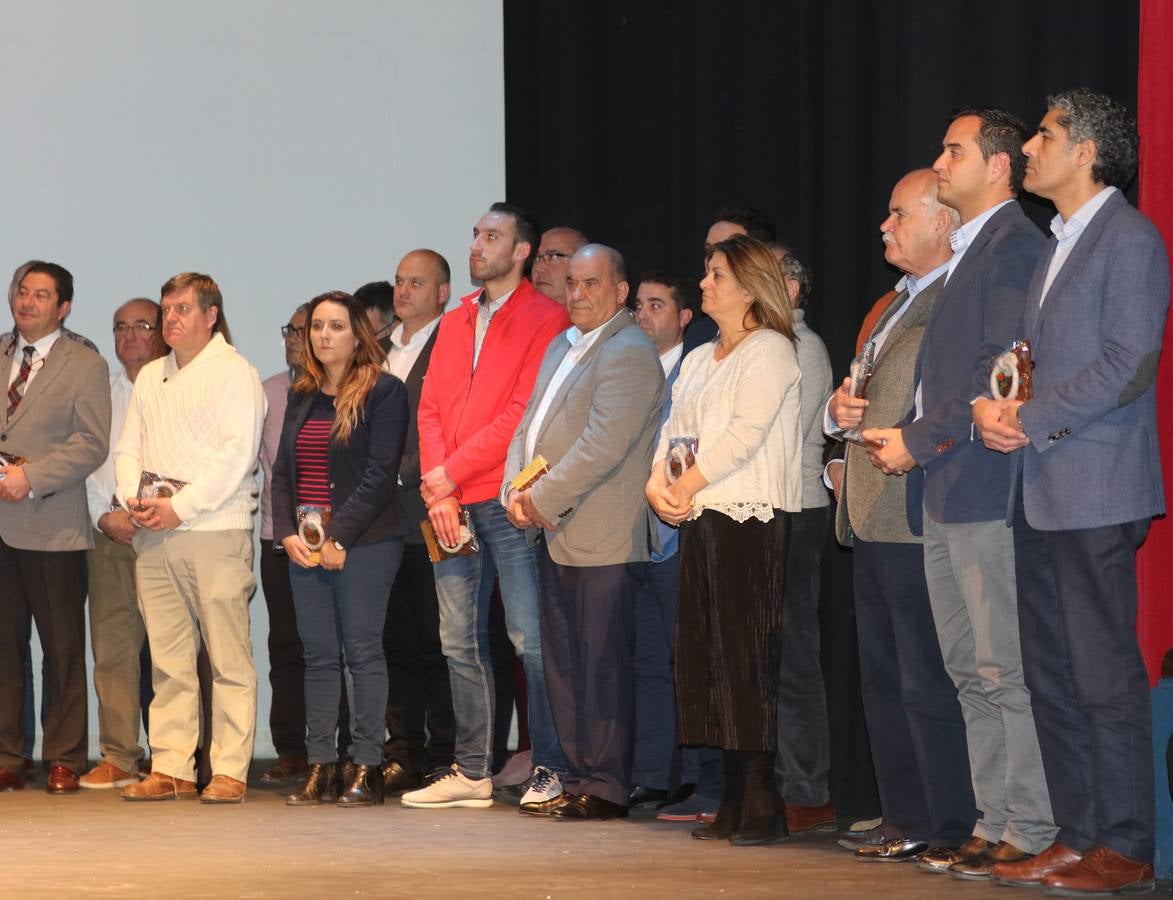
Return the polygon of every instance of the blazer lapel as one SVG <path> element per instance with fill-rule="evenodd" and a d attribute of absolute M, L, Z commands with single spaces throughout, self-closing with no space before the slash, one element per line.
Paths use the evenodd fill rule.
<path fill-rule="evenodd" d="M 4 395 L 0 400 L 0 421 L 6 429 L 8 422 L 7 408 L 8 409 L 7 391 L 8 377 L 11 373 L 13 354 L 18 342 L 15 332 L 0 336 L 0 367 L 6 377 L 2 380 L 5 387 Z"/>
<path fill-rule="evenodd" d="M 1028 340 L 1034 341 L 1038 338 L 1037 331 L 1040 313 L 1040 301 L 1042 290 L 1051 261 L 1057 249 L 1057 241 L 1053 236 L 1048 241 L 1046 253 L 1041 257 L 1033 275 L 1027 293 L 1024 315 L 1024 333 Z"/>
<path fill-rule="evenodd" d="M 23 417 L 35 404 L 38 398 L 67 366 L 69 357 L 73 350 L 70 339 L 61 334 L 53 345 L 26 391 L 22 400 L 8 424 L 14 423 Z M 7 396 L 4 400 L 5 414 L 7 411 Z M 8 357 L 10 365 L 12 357 Z"/>

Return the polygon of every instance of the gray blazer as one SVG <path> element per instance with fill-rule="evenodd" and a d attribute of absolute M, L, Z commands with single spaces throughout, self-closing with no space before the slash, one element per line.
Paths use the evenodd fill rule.
<path fill-rule="evenodd" d="M 107 364 L 100 355 L 80 343 L 63 336 L 56 341 L 10 421 L 7 415 L 7 398 L 0 402 L 0 449 L 29 458 L 25 471 L 34 497 L 17 503 L 0 502 L 0 537 L 9 547 L 45 551 L 83 550 L 94 546 L 84 480 L 107 458 L 112 408 Z M 9 374 L 17 342 L 15 333 L 0 335 L 0 373 Z"/>
<path fill-rule="evenodd" d="M 1055 242 L 1040 262 L 1028 293 L 1025 330 L 1032 343 L 1035 397 L 1022 408 L 1020 420 L 1031 443 L 1014 455 L 1023 469 L 1024 508 L 1030 526 L 1042 530 L 1088 529 L 1143 519 L 1165 512 L 1156 418 L 1155 378 L 1170 295 L 1169 266 L 1162 238 L 1152 223 L 1117 192 L 1104 203 L 1076 242 L 1040 307 L 1039 300 Z"/>
<path fill-rule="evenodd" d="M 841 544 L 848 545 L 853 534 L 864 540 L 876 542 L 921 543 L 909 526 L 910 482 L 921 475 L 917 471 L 904 477 L 887 476 L 871 465 L 863 448 L 849 444 L 846 449 L 846 466 L 843 496 L 836 512 L 836 535 Z M 908 309 L 892 328 L 875 361 L 875 368 L 866 393 L 869 404 L 865 410 L 861 427 L 890 427 L 904 420 L 913 408 L 915 384 L 914 371 L 925 326 L 944 282 L 943 275 L 918 293 Z M 893 301 L 874 327 L 870 338 L 880 331 L 908 295 L 903 293 Z M 918 489 L 912 502 L 920 503 L 920 493 Z M 920 511 L 918 507 L 914 511 L 918 520 Z"/>
<path fill-rule="evenodd" d="M 563 381 L 542 423 L 535 450 L 549 462 L 551 471 L 534 486 L 531 496 L 541 515 L 558 527 L 545 535 L 552 560 L 567 566 L 603 566 L 649 559 L 650 512 L 644 493 L 658 432 L 665 393 L 663 372 L 654 347 L 625 310 L 606 324 L 599 338 Z M 505 485 L 523 468 L 527 432 L 548 385 L 571 346 L 563 333 L 552 340 L 542 361 L 535 387 L 510 445 L 504 471 Z M 537 529 L 530 529 L 530 540 L 536 540 Z"/>

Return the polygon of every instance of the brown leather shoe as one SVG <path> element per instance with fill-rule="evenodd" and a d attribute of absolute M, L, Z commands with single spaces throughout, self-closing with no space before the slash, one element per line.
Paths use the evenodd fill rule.
<path fill-rule="evenodd" d="M 201 803 L 230 803 L 237 804 L 244 801 L 247 791 L 246 785 L 242 782 L 225 775 L 214 775 L 210 783 L 204 789 L 200 795 Z"/>
<path fill-rule="evenodd" d="M 0 792 L 22 790 L 25 785 L 25 779 L 21 774 L 15 773 L 5 768 L 0 767 Z"/>
<path fill-rule="evenodd" d="M 1013 886 L 1035 885 L 1041 883 L 1045 876 L 1053 872 L 1076 864 L 1083 858 L 1083 854 L 1057 841 L 1034 857 L 1017 862 L 1005 862 L 996 864 L 990 871 L 989 880 L 994 883 Z"/>
<path fill-rule="evenodd" d="M 993 866 L 1002 863 L 1020 862 L 1033 856 L 1006 842 L 1002 841 L 969 859 L 957 861 L 947 869 L 952 877 L 969 880 L 976 880 L 988 878 Z"/>
<path fill-rule="evenodd" d="M 306 756 L 280 755 L 275 764 L 262 775 L 260 780 L 264 783 L 285 783 L 308 774 L 309 768 Z"/>
<path fill-rule="evenodd" d="M 832 802 L 828 802 L 819 806 L 811 806 L 789 803 L 785 803 L 785 815 L 788 831 L 792 835 L 810 831 L 833 831 L 836 826 L 836 813 Z"/>
<path fill-rule="evenodd" d="M 62 795 L 75 794 L 79 792 L 79 778 L 77 773 L 64 765 L 54 765 L 50 769 L 48 774 L 46 792 L 51 795 Z"/>
<path fill-rule="evenodd" d="M 1105 893 L 1114 892 L 1129 893 L 1150 891 L 1155 887 L 1153 866 L 1148 863 L 1126 857 L 1102 846 L 1094 846 L 1084 855 L 1082 860 L 1068 867 L 1051 872 L 1042 879 L 1042 886 L 1047 893 Z"/>
<path fill-rule="evenodd" d="M 184 798 L 192 798 L 196 796 L 196 788 L 195 783 L 158 772 L 152 772 L 139 783 L 126 787 L 121 793 L 122 799 L 130 801 L 146 801 L 169 800 Z"/>

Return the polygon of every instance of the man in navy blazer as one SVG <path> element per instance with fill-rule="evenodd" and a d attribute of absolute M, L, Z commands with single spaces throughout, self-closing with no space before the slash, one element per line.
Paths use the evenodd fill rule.
<path fill-rule="evenodd" d="M 1155 818 L 1150 692 L 1135 633 L 1137 594 L 1134 554 L 1146 535 L 1151 517 L 1165 511 L 1156 425 L 1155 377 L 1169 299 L 1170 279 L 1166 252 L 1157 229 L 1119 193 L 1136 172 L 1138 139 L 1135 121 L 1123 107 L 1103 95 L 1080 88 L 1048 98 L 1046 116 L 1023 150 L 1028 158 L 1026 188 L 1055 203 L 1054 238 L 1035 272 L 1028 294 L 1024 332 L 1033 345 L 1033 397 L 1025 402 L 978 400 L 972 417 L 987 446 L 1010 454 L 1017 475 L 1010 507 L 1015 535 L 1023 658 L 1059 832 L 1054 844 L 1034 860 L 995 868 L 992 878 L 1011 884 L 1037 884 L 1064 893 L 1152 890 Z"/>
<path fill-rule="evenodd" d="M 1011 478 L 1010 461 L 972 438 L 971 402 L 987 392 L 991 361 L 1021 335 L 1026 291 L 1045 242 L 1014 199 L 1021 189 L 1026 160 L 1021 151 L 1026 126 L 1008 112 L 991 108 L 967 108 L 954 114 L 935 165 L 939 199 L 959 212 L 962 226 L 949 237 L 954 250 L 943 288 L 925 330 L 917 364 L 914 419 L 902 429 L 882 429 L 864 434 L 887 442 L 872 459 L 887 474 L 924 468 L 924 566 L 936 631 L 947 671 L 957 688 L 964 718 L 974 794 L 980 814 L 971 838 L 959 848 L 936 850 L 920 857 L 921 868 L 971 878 L 985 878 L 994 864 L 1039 853 L 1053 843 L 1055 832 L 1029 694 L 1023 678 L 1018 619 L 1013 536 L 1004 519 Z"/>

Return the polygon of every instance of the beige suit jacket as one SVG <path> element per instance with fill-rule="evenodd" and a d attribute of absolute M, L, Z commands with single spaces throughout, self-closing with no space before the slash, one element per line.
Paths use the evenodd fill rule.
<path fill-rule="evenodd" d="M 83 550 L 93 547 L 92 527 L 88 515 L 85 480 L 108 456 L 111 413 L 108 366 L 99 354 L 64 336 L 55 342 L 10 421 L 6 396 L 0 404 L 0 450 L 29 458 L 25 471 L 33 496 L 14 503 L 0 502 L 0 539 L 13 548 L 47 551 Z M 15 332 L 0 336 L 0 369 L 5 389 L 17 342 Z"/>

